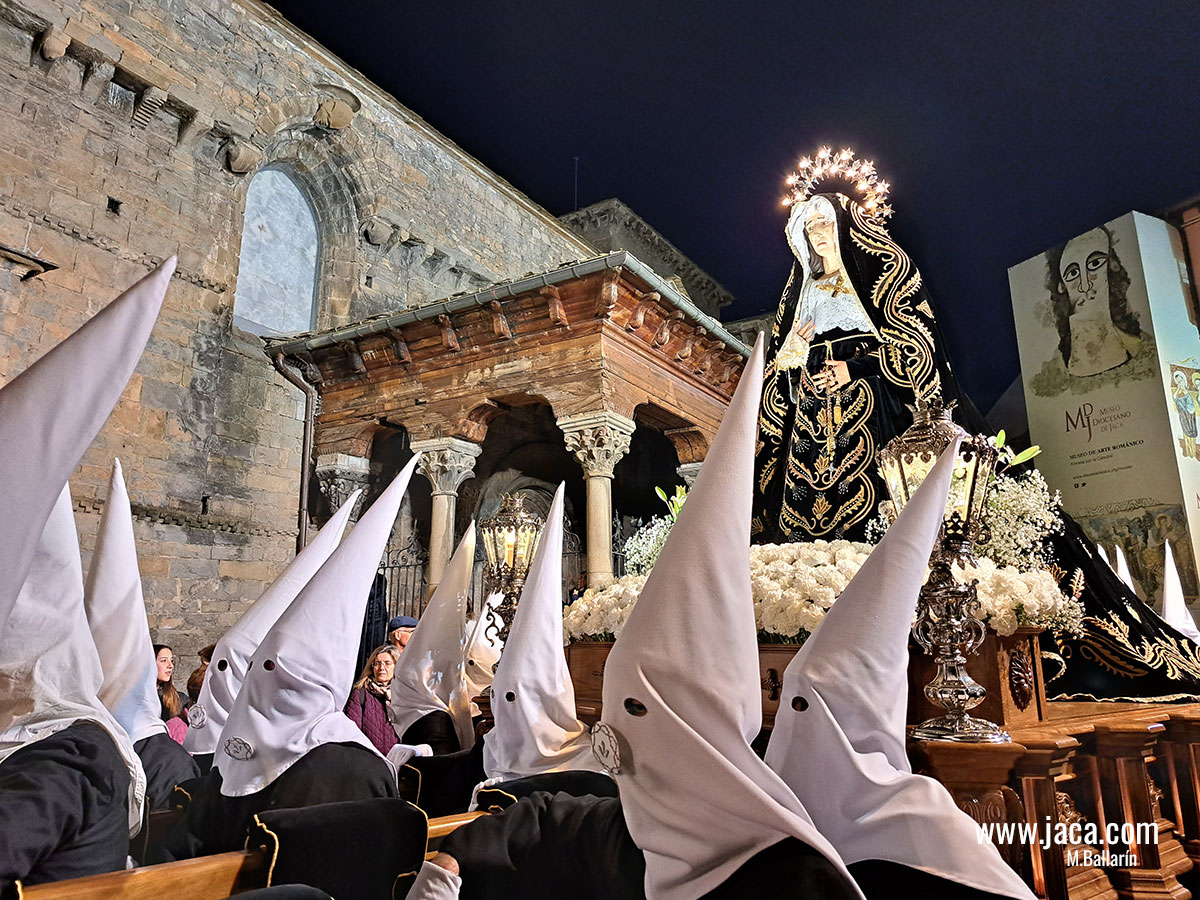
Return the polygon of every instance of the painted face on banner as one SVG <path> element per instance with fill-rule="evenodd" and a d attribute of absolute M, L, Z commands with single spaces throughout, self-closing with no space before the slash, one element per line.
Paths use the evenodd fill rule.
<path fill-rule="evenodd" d="M 1108 236 L 1102 228 L 1096 228 L 1070 241 L 1064 249 L 1060 263 L 1060 275 L 1067 292 L 1072 312 L 1078 311 L 1081 306 L 1099 300 L 1108 303 L 1108 264 L 1110 252 Z"/>

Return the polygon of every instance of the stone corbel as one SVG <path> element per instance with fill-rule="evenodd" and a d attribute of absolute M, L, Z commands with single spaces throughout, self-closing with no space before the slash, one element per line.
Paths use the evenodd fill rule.
<path fill-rule="evenodd" d="M 391 341 L 391 346 L 394 354 L 397 360 L 401 365 L 408 366 L 412 364 L 412 357 L 407 344 L 404 338 L 402 330 L 393 328 L 394 329 L 388 329 L 387 333 Z"/>
<path fill-rule="evenodd" d="M 356 112 L 350 104 L 340 99 L 326 99 L 319 105 L 313 120 L 316 125 L 328 128 L 332 130 L 341 130 L 347 128 L 351 123 Z"/>
<path fill-rule="evenodd" d="M 338 342 L 337 346 L 342 350 L 346 357 L 348 363 L 351 367 L 356 375 L 362 376 L 367 374 L 367 369 L 361 352 L 356 342 L 351 340 Z"/>
<path fill-rule="evenodd" d="M 44 60 L 53 61 L 64 56 L 70 46 L 71 38 L 62 27 L 52 25 L 41 33 L 39 44 L 39 52 Z"/>
<path fill-rule="evenodd" d="M 136 102 L 132 118 L 133 125 L 144 129 L 153 119 L 168 97 L 167 92 L 161 88 L 151 85 L 141 92 Z"/>
<path fill-rule="evenodd" d="M 456 352 L 460 350 L 460 345 L 459 340 L 448 315 L 441 313 L 436 320 L 440 328 L 443 345 L 448 349 Z"/>
<path fill-rule="evenodd" d="M 262 160 L 262 151 L 252 143 L 235 137 L 227 143 L 226 150 L 226 163 L 230 172 L 237 175 L 244 175 L 255 169 Z"/>
<path fill-rule="evenodd" d="M 91 62 L 87 65 L 81 87 L 81 91 L 84 97 L 89 100 L 95 101 L 106 91 L 108 84 L 112 81 L 116 70 L 114 64 L 105 60 L 99 59 Z"/>
<path fill-rule="evenodd" d="M 651 309 L 655 308 L 661 297 L 660 293 L 651 291 L 645 294 L 639 302 L 635 310 L 626 323 L 624 327 L 627 332 L 631 332 L 635 331 L 643 326 L 646 313 Z"/>
<path fill-rule="evenodd" d="M 493 334 L 505 340 L 512 340 L 512 332 L 507 319 L 503 312 L 501 304 L 498 301 L 494 300 L 487 305 L 491 315 Z"/>
<path fill-rule="evenodd" d="M 566 328 L 569 324 L 558 288 L 552 285 L 541 288 L 539 293 L 547 302 L 549 316 L 554 325 Z"/>
<path fill-rule="evenodd" d="M 211 118 L 198 112 L 181 122 L 177 140 L 179 146 L 188 147 L 193 145 L 212 129 L 214 123 Z"/>

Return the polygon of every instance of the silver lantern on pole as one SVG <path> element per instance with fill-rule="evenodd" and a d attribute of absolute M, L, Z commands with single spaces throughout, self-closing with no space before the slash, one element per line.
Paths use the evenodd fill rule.
<path fill-rule="evenodd" d="M 518 600 L 541 535 L 544 521 L 524 508 L 523 496 L 504 494 L 501 507 L 494 515 L 479 523 L 478 528 L 487 559 L 484 574 L 486 593 L 502 593 L 502 599 L 496 610 L 501 620 L 499 637 L 506 640 Z"/>
<path fill-rule="evenodd" d="M 983 700 L 987 691 L 966 672 L 966 657 L 977 651 L 985 636 L 975 581 L 965 585 L 955 577 L 952 566 L 974 563 L 974 543 L 987 539 L 986 501 L 999 454 L 995 444 L 984 436 L 969 436 L 951 420 L 952 403 L 949 407 L 917 401 L 912 427 L 886 445 L 878 454 L 882 475 L 898 515 L 942 454 L 962 434 L 943 523 L 930 560 L 930 576 L 920 592 L 913 636 L 926 652 L 934 655 L 938 672 L 923 692 L 932 703 L 946 710 L 946 714 L 921 723 L 911 732 L 914 738 L 924 740 L 970 742 L 1009 742 L 1011 737 L 996 724 L 967 714 Z"/>

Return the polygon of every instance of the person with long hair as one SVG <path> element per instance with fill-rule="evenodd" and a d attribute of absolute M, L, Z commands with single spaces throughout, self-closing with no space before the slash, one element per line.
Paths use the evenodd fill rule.
<path fill-rule="evenodd" d="M 184 706 L 182 698 L 173 683 L 174 657 L 172 649 L 164 644 L 153 644 L 157 673 L 157 687 L 162 707 L 161 714 L 163 719 L 167 724 L 168 732 L 175 741 L 182 744 L 188 726 L 184 717 Z"/>
<path fill-rule="evenodd" d="M 400 652 L 391 642 L 378 647 L 370 654 L 359 678 L 354 685 L 344 709 L 347 716 L 359 727 L 380 753 L 385 755 L 399 741 L 389 718 L 389 691 Z"/>

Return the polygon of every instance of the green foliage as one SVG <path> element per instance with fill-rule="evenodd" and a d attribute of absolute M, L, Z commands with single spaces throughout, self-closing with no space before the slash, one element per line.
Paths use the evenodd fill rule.
<path fill-rule="evenodd" d="M 677 486 L 673 496 L 668 496 L 662 487 L 655 487 L 655 493 L 667 506 L 672 522 L 676 519 L 687 497 L 687 489 L 682 486 Z"/>

